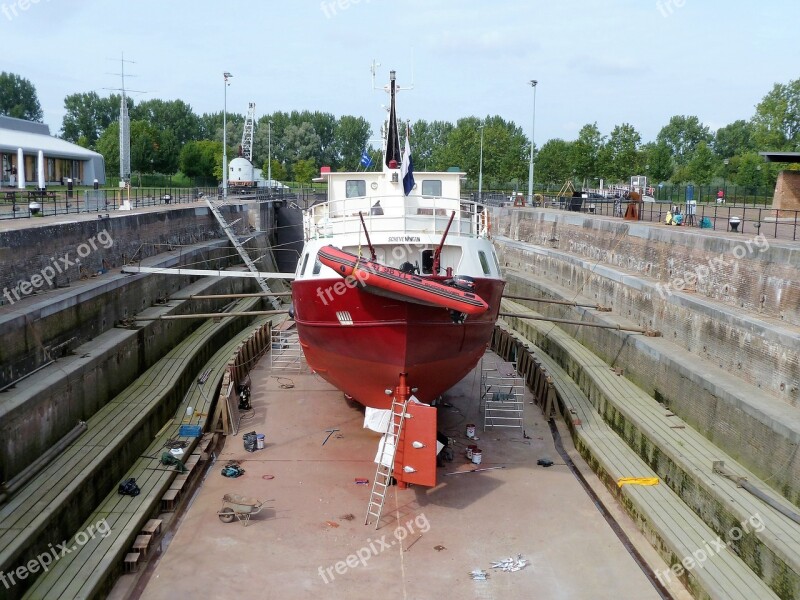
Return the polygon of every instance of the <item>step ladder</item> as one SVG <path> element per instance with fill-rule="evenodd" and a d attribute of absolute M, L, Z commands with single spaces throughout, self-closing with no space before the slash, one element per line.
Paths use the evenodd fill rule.
<path fill-rule="evenodd" d="M 523 379 L 518 372 L 514 363 L 490 359 L 485 357 L 481 360 L 481 387 L 482 391 L 478 409 L 484 412 L 484 424 L 483 429 L 499 427 L 524 429 L 524 398 L 525 388 Z"/>
<path fill-rule="evenodd" d="M 214 202 L 210 199 L 206 199 L 207 204 L 223 230 L 241 257 L 244 263 L 252 273 L 258 273 L 259 269 L 252 260 L 247 251 L 240 242 L 231 224 L 228 223 Z M 266 280 L 260 277 L 255 278 L 264 293 L 272 294 L 272 291 L 269 287 Z M 275 310 L 280 310 L 281 306 L 280 301 L 274 296 L 268 299 Z"/>
<path fill-rule="evenodd" d="M 391 416 L 387 432 L 383 440 L 382 449 L 375 475 L 364 525 L 370 525 L 370 517 L 375 517 L 375 529 L 378 529 L 385 500 L 391 482 L 399 440 L 406 415 L 408 399 L 403 402 L 399 402 L 393 397 L 391 408 Z"/>

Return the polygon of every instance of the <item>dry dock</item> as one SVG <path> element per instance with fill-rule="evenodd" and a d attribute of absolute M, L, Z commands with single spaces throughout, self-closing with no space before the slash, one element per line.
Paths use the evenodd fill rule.
<path fill-rule="evenodd" d="M 363 428 L 363 411 L 342 399 L 342 394 L 310 372 L 271 372 L 267 355 L 251 373 L 254 416 L 243 423 L 238 436 L 230 436 L 173 533 L 166 533 L 162 557 L 139 581 L 134 597 L 150 600 L 180 597 L 227 598 L 250 596 L 268 598 L 442 598 L 655 599 L 661 597 L 553 447 L 553 438 L 539 408 L 525 400 L 525 438 L 519 429 L 483 430 L 479 413 L 480 379 L 478 368 L 444 397 L 440 429 L 457 440 L 455 460 L 439 469 L 439 485 L 432 489 L 413 487 L 404 491 L 393 488 L 378 530 L 363 523 L 371 486 L 355 483 L 358 478 L 374 479 L 377 434 Z M 565 428 L 561 435 L 574 462 L 653 569 L 668 569 L 575 451 Z M 220 522 L 217 513 L 227 492 L 265 499 L 271 508 L 254 516 L 248 525 Z M 464 457 L 466 423 L 475 423 L 483 456 L 482 468 L 504 467 L 482 472 L 446 475 L 476 467 Z M 530 564 L 517 572 L 493 571 L 491 562 L 521 554 Z M 253 453 L 244 452 L 241 435 L 248 430 L 266 434 L 266 448 Z M 230 460 L 239 460 L 246 473 L 235 480 L 221 476 L 221 467 Z M 469 572 L 480 568 L 489 572 L 488 581 L 472 581 Z M 690 597 L 674 584 L 669 591 L 680 600 Z M 556 463 L 548 469 L 537 465 L 539 458 L 549 458 Z M 323 446 L 328 429 L 338 429 Z"/>

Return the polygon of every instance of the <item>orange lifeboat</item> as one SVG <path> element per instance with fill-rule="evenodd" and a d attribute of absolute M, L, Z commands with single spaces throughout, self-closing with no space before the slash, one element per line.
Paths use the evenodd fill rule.
<path fill-rule="evenodd" d="M 479 296 L 471 292 L 429 278 L 406 272 L 363 258 L 329 245 L 320 249 L 318 257 L 321 263 L 329 267 L 344 278 L 352 278 L 362 287 L 375 289 L 376 293 L 384 292 L 392 296 L 410 302 L 441 307 L 471 316 L 480 315 L 488 310 L 488 304 Z"/>

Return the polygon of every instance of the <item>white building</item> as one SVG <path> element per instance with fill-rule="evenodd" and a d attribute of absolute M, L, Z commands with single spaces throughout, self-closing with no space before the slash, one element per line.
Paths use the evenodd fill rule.
<path fill-rule="evenodd" d="M 16 187 L 20 169 L 17 163 L 18 149 L 22 148 L 24 160 L 24 173 L 27 184 L 32 187 L 37 187 L 37 160 L 39 151 L 43 151 L 45 167 L 45 180 L 47 185 L 65 185 L 70 177 L 75 185 L 91 185 L 96 178 L 100 184 L 105 184 L 105 163 L 102 155 L 62 139 L 51 136 L 48 125 L 0 115 L 0 187 Z"/>

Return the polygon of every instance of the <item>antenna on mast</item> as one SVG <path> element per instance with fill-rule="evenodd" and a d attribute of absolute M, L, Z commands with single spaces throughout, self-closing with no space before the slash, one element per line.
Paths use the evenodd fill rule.
<path fill-rule="evenodd" d="M 135 64 L 134 61 L 124 59 L 124 51 L 120 57 L 121 73 L 111 73 L 121 77 L 121 88 L 104 88 L 104 89 L 121 92 L 119 125 L 120 163 L 120 181 L 130 181 L 131 171 L 130 159 L 131 155 L 130 148 L 130 121 L 127 104 L 127 92 L 142 93 L 147 93 L 142 91 L 125 89 L 125 71 L 124 67 L 125 63 Z M 129 74 L 128 77 L 134 77 Z"/>
<path fill-rule="evenodd" d="M 376 87 L 375 83 L 377 68 L 381 66 L 381 64 L 377 62 L 373 59 L 370 69 L 372 77 L 372 86 L 373 90 L 383 89 L 382 88 Z"/>

